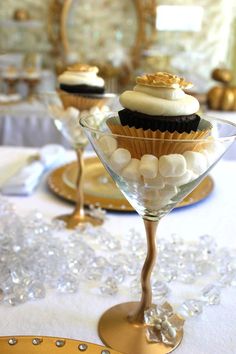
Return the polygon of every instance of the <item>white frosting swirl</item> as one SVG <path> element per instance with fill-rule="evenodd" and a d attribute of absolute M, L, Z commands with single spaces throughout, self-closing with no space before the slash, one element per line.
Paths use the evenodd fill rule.
<path fill-rule="evenodd" d="M 135 91 L 126 91 L 120 95 L 120 102 L 122 106 L 128 109 L 149 115 L 156 116 L 160 115 L 165 116 L 171 116 L 188 115 L 196 113 L 199 109 L 199 103 L 197 99 L 190 95 L 184 94 L 183 98 L 173 100 L 156 97 L 152 95 L 146 93 Z"/>
<path fill-rule="evenodd" d="M 58 78 L 59 83 L 69 85 L 84 85 L 102 87 L 104 86 L 104 81 L 101 77 L 97 76 L 97 73 L 92 71 L 88 72 L 80 72 L 64 71 Z"/>
<path fill-rule="evenodd" d="M 184 91 L 182 89 L 178 88 L 174 89 L 175 88 L 154 87 L 147 86 L 138 84 L 134 87 L 134 91 L 141 92 L 145 93 L 152 96 L 169 100 L 175 100 L 182 99 L 185 95 Z"/>

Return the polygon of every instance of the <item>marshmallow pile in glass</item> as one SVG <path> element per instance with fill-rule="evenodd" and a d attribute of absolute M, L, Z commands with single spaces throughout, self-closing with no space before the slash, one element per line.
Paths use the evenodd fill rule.
<path fill-rule="evenodd" d="M 158 153 L 141 153 L 142 146 L 156 144 L 165 144 L 165 141 L 156 139 L 116 135 L 108 131 L 94 134 L 96 138 L 92 140 L 95 150 L 100 152 L 100 157 L 110 173 L 121 188 L 126 197 L 138 212 L 142 216 L 147 215 L 151 218 L 161 214 L 165 214 L 194 189 L 199 182 L 204 176 L 208 170 L 220 157 L 224 153 L 225 149 L 224 145 L 219 141 L 210 136 L 200 140 L 168 140 L 170 153 L 160 154 L 160 149 L 157 147 Z M 139 157 L 137 158 L 137 153 L 133 153 L 136 145 L 139 145 Z M 178 153 L 178 146 L 180 146 L 179 150 L 183 152 Z"/>

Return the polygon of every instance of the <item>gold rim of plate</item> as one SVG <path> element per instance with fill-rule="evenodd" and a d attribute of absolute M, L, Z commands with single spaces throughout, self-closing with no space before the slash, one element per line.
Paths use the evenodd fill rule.
<path fill-rule="evenodd" d="M 78 340 L 71 339 L 58 337 L 36 336 L 5 336 L 0 338 L 0 342 L 1 354 L 27 354 L 32 353 L 49 354 L 69 354 L 78 353 L 82 352 L 88 354 L 121 354 L 121 353 L 112 349 L 99 345 L 91 343 Z"/>
<path fill-rule="evenodd" d="M 99 193 L 102 187 L 98 179 L 98 173 L 102 173 L 110 179 L 110 177 L 100 161 L 97 157 L 90 157 L 84 159 L 85 171 L 85 182 L 84 195 L 85 205 L 95 205 L 107 210 L 113 211 L 134 212 L 134 209 L 118 190 L 114 182 L 109 182 L 109 193 Z M 70 202 L 75 202 L 76 197 L 76 193 L 75 189 L 65 181 L 64 177 L 66 170 L 71 169 L 72 171 L 77 169 L 77 162 L 72 162 L 56 169 L 51 172 L 48 178 L 48 185 L 50 190 L 59 197 Z M 208 175 L 199 185 L 196 189 L 192 192 L 179 204 L 175 208 L 179 208 L 192 205 L 204 199 L 212 192 L 214 185 L 213 179 Z"/>

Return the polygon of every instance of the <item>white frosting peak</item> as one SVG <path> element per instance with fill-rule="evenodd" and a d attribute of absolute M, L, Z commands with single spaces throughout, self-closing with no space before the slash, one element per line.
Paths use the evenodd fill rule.
<path fill-rule="evenodd" d="M 93 71 L 82 72 L 68 71 L 64 71 L 58 78 L 59 83 L 63 84 L 72 85 L 87 85 L 92 86 L 103 87 L 104 85 L 104 81 L 101 77 L 97 76 L 97 73 Z"/>

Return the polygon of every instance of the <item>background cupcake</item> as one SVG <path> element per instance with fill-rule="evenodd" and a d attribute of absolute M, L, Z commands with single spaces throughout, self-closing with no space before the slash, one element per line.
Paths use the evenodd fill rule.
<path fill-rule="evenodd" d="M 107 99 L 104 95 L 105 89 L 105 84 L 103 79 L 97 75 L 98 73 L 98 69 L 96 66 L 92 66 L 85 64 L 74 64 L 76 65 L 69 66 L 66 71 L 61 74 L 58 78 L 58 80 L 60 87 L 59 93 L 62 100 L 65 108 L 70 106 L 75 107 L 80 110 L 87 110 L 95 106 L 100 107 L 104 105 Z"/>

